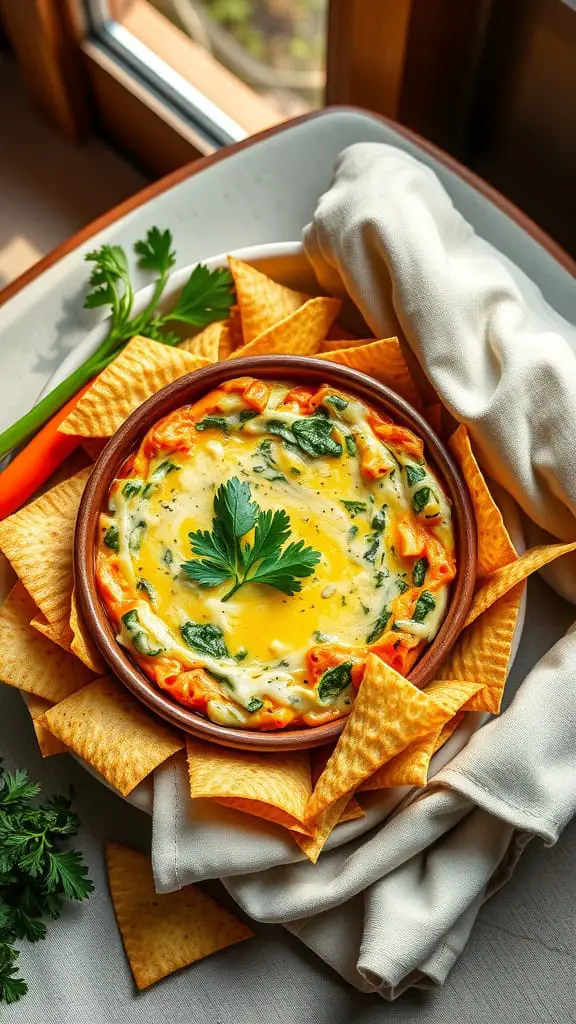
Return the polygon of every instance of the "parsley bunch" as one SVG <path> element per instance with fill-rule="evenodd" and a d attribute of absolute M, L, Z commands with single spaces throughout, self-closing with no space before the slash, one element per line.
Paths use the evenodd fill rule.
<path fill-rule="evenodd" d="M 35 942 L 46 937 L 44 918 L 58 919 L 65 899 L 84 900 L 93 889 L 93 883 L 86 877 L 87 869 L 79 852 L 59 849 L 61 840 L 76 834 L 79 820 L 70 810 L 71 801 L 61 795 L 36 805 L 35 799 L 40 793 L 39 785 L 29 781 L 26 771 L 6 772 L 0 764 L 0 1002 L 14 1003 L 27 992 L 27 984 L 18 974 L 16 963 L 19 953 L 14 944 L 21 939 Z"/>
<path fill-rule="evenodd" d="M 111 316 L 108 334 L 93 354 L 79 367 L 14 424 L 0 435 L 0 457 L 27 439 L 40 428 L 87 383 L 110 363 L 133 336 L 140 334 L 170 346 L 179 342 L 179 335 L 165 328 L 171 323 L 180 322 L 195 327 L 203 327 L 214 321 L 225 319 L 234 300 L 232 276 L 225 267 L 211 271 L 203 264 L 198 264 L 193 270 L 174 307 L 163 314 L 157 307 L 176 261 L 171 232 L 152 227 L 144 239 L 133 244 L 138 267 L 155 275 L 154 287 L 150 301 L 141 313 L 133 314 L 134 294 L 126 253 L 120 245 L 106 245 L 85 255 L 85 260 L 94 264 L 89 281 L 91 287 L 84 304 L 85 308 L 109 307 Z"/>
<path fill-rule="evenodd" d="M 244 585 L 250 583 L 266 584 L 290 596 L 300 591 L 302 587 L 300 579 L 311 575 L 321 556 L 319 552 L 300 541 L 283 546 L 290 536 L 290 519 L 284 510 L 264 511 L 251 498 L 250 485 L 234 477 L 220 486 L 214 500 L 214 516 L 211 530 L 198 530 L 189 534 L 193 553 L 200 559 L 185 562 L 180 566 L 186 577 L 204 588 L 214 587 L 231 579 L 233 585 L 221 600 L 226 601 Z M 252 544 L 242 540 L 253 530 L 255 535 Z"/>

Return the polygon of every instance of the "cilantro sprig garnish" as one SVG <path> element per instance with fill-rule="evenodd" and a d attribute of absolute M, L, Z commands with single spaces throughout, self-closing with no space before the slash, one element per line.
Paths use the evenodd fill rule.
<path fill-rule="evenodd" d="M 80 900 L 87 898 L 93 888 L 80 853 L 59 848 L 62 841 L 78 833 L 78 817 L 70 811 L 71 800 L 60 795 L 39 803 L 35 800 L 40 794 L 40 786 L 30 781 L 25 771 L 6 772 L 0 764 L 0 1002 L 14 1003 L 27 993 L 27 983 L 19 976 L 17 940 L 25 939 L 35 942 L 46 937 L 45 918 L 59 918 L 65 899 Z"/>
<path fill-rule="evenodd" d="M 211 531 L 199 530 L 189 533 L 192 551 L 197 559 L 184 562 L 180 567 L 187 578 L 205 588 L 215 587 L 230 580 L 234 584 L 221 599 L 225 602 L 243 586 L 252 583 L 268 585 L 290 596 L 302 590 L 301 579 L 312 575 L 321 557 L 319 552 L 301 541 L 286 543 L 291 535 L 290 519 L 284 510 L 264 511 L 251 498 L 250 484 L 234 477 L 220 486 L 214 499 L 214 514 Z M 253 543 L 249 543 L 244 539 L 254 529 Z"/>
<path fill-rule="evenodd" d="M 106 244 L 86 254 L 84 259 L 93 265 L 89 281 L 90 289 L 83 304 L 86 309 L 109 308 L 110 324 L 107 336 L 88 359 L 14 424 L 0 434 L 0 457 L 27 439 L 38 430 L 87 383 L 107 366 L 134 336 L 142 335 L 172 347 L 181 339 L 167 326 L 178 322 L 201 328 L 215 321 L 225 319 L 234 300 L 232 276 L 226 267 L 212 270 L 199 263 L 192 271 L 175 304 L 169 311 L 159 311 L 158 305 L 176 261 L 171 231 L 151 227 L 144 239 L 136 242 L 133 247 L 139 268 L 154 275 L 152 295 L 145 308 L 138 314 L 134 313 L 134 293 L 126 251 L 121 246 Z"/>

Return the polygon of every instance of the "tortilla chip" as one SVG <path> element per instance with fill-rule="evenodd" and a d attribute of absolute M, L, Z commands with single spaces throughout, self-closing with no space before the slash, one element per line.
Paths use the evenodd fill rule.
<path fill-rule="evenodd" d="M 229 317 L 227 323 L 229 330 L 229 337 L 231 349 L 237 348 L 244 344 L 244 338 L 242 328 L 242 319 L 240 310 L 237 304 L 231 307 L 229 311 Z M 221 354 L 220 359 L 225 358 Z"/>
<path fill-rule="evenodd" d="M 228 262 L 233 278 L 241 319 L 244 344 L 248 344 L 279 321 L 287 317 L 310 299 L 308 295 L 288 288 L 274 281 L 248 264 L 229 255 Z"/>
<path fill-rule="evenodd" d="M 222 949 L 253 936 L 252 930 L 195 885 L 189 885 L 177 891 L 164 894 L 156 894 L 150 858 L 141 853 L 115 843 L 108 843 L 106 852 L 109 886 L 117 922 L 126 954 L 138 989 L 144 989 L 172 973 Z"/>
<path fill-rule="evenodd" d="M 77 603 L 75 590 L 73 590 L 71 603 L 70 626 L 73 636 L 70 647 L 71 651 L 79 660 L 96 674 L 103 674 L 107 668 L 106 664 L 100 655 L 84 621 Z"/>
<path fill-rule="evenodd" d="M 53 706 L 52 702 L 48 701 L 29 693 L 24 693 L 23 695 L 29 711 L 39 747 L 42 757 L 46 757 L 67 752 L 68 747 L 55 737 L 43 726 L 38 721 L 49 708 Z"/>
<path fill-rule="evenodd" d="M 475 594 L 464 625 L 465 627 L 471 624 L 488 608 L 518 583 L 557 558 L 576 550 L 576 542 L 567 544 L 541 545 L 528 550 L 511 563 L 495 571 L 483 584 Z"/>
<path fill-rule="evenodd" d="M 433 753 L 435 754 L 437 751 L 441 749 L 459 727 L 466 717 L 468 711 L 462 710 L 456 713 L 453 718 L 448 721 L 443 727 L 437 737 Z"/>
<path fill-rule="evenodd" d="M 185 351 L 193 355 L 202 357 L 212 362 L 219 360 L 219 351 L 222 332 L 224 328 L 224 321 L 217 321 L 209 325 L 196 335 L 181 342 L 178 346 L 180 350 Z"/>
<path fill-rule="evenodd" d="M 72 696 L 53 707 L 41 718 L 41 724 L 99 772 L 114 787 L 125 797 L 155 768 L 185 746 L 183 737 L 144 709 L 117 680 L 108 675 L 94 681 Z"/>
<path fill-rule="evenodd" d="M 327 840 L 337 825 L 342 822 L 349 805 L 353 801 L 349 793 L 341 797 L 323 811 L 316 820 L 313 836 L 294 834 L 294 838 L 297 844 L 312 863 L 316 863 L 321 852 Z"/>
<path fill-rule="evenodd" d="M 391 389 L 417 408 L 421 408 L 422 401 L 403 355 L 398 338 L 392 338 L 370 341 L 356 347 L 345 348 L 321 354 L 318 358 L 340 364 L 365 373 Z"/>
<path fill-rule="evenodd" d="M 525 585 L 524 580 L 498 600 L 461 633 L 458 640 L 438 671 L 438 678 L 449 680 L 456 678 L 470 679 L 484 684 L 483 688 L 466 703 L 464 710 L 487 711 L 494 714 L 499 711 L 507 677 L 513 639 Z"/>
<path fill-rule="evenodd" d="M 186 374 L 210 364 L 209 360 L 137 335 L 95 380 L 74 409 L 58 428 L 61 432 L 86 437 L 111 437 L 128 416 L 146 400 L 166 385 Z"/>
<path fill-rule="evenodd" d="M 220 337 L 218 355 L 218 360 L 221 361 L 227 359 L 231 354 L 235 347 L 229 320 L 228 322 L 223 322 Z"/>
<path fill-rule="evenodd" d="M 72 562 L 74 529 L 78 505 L 90 472 L 88 468 L 72 478 L 63 482 L 0 523 L 0 547 L 9 560 L 20 579 L 58 638 L 57 642 L 66 647 L 70 646 L 73 634 L 69 624 L 73 578 Z"/>
<path fill-rule="evenodd" d="M 451 716 L 450 710 L 393 670 L 373 654 L 368 654 L 364 677 L 353 706 L 335 750 L 317 784 L 306 809 L 306 822 L 317 819 L 324 810 L 345 794 L 352 792 L 367 778 L 416 740 L 441 727 Z"/>
<path fill-rule="evenodd" d="M 501 513 L 491 494 L 473 453 L 468 432 L 464 425 L 460 425 L 449 440 L 449 446 L 460 467 L 469 491 L 475 514 L 478 538 L 478 555 L 477 572 L 480 577 L 487 576 L 503 566 L 514 561 L 518 556 L 504 523 Z"/>
<path fill-rule="evenodd" d="M 313 830 L 296 821 L 293 817 L 279 809 L 258 801 L 238 798 L 216 798 L 214 802 L 226 807 L 281 825 L 292 832 L 304 834 L 308 836 L 312 834 Z"/>
<path fill-rule="evenodd" d="M 30 626 L 51 641 L 52 643 L 57 645 L 69 653 L 71 652 L 71 643 L 73 638 L 70 634 L 63 635 L 61 629 L 50 624 L 44 615 L 39 611 L 34 618 L 30 621 Z"/>
<path fill-rule="evenodd" d="M 440 736 L 446 725 L 436 728 L 412 743 L 404 750 L 387 763 L 359 787 L 361 791 L 374 790 L 399 786 L 423 786 L 427 783 L 430 760 L 437 749 Z M 480 682 L 471 682 L 455 680 L 435 680 L 427 686 L 424 692 L 446 708 L 450 715 L 449 723 L 453 721 L 453 717 L 484 685 Z"/>
<path fill-rule="evenodd" d="M 224 748 L 187 736 L 187 751 L 191 798 L 240 799 L 259 803 L 259 816 L 274 821 L 284 818 L 280 823 L 285 825 L 288 818 L 292 824 L 303 824 L 306 805 L 312 790 L 309 752 L 304 750 L 270 755 Z"/>
<path fill-rule="evenodd" d="M 93 680 L 93 675 L 71 655 L 53 643 L 31 626 L 31 618 L 37 610 L 32 598 L 19 581 L 9 594 L 0 610 L 0 678 L 8 685 L 33 694 L 53 703 L 63 700 Z"/>
<path fill-rule="evenodd" d="M 317 354 L 331 324 L 338 314 L 341 304 L 339 299 L 320 297 L 310 300 L 288 316 L 276 323 L 251 341 L 234 351 L 229 358 L 234 359 L 257 355 L 286 354 L 309 356 Z"/>

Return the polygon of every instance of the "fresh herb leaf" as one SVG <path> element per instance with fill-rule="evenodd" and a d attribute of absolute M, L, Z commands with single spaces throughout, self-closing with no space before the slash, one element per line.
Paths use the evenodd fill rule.
<path fill-rule="evenodd" d="M 364 502 L 342 499 L 340 499 L 352 519 L 353 519 L 359 514 L 366 511 L 367 507 L 366 503 Z"/>
<path fill-rule="evenodd" d="M 134 251 L 139 256 L 138 265 L 141 269 L 154 271 L 164 276 L 176 263 L 176 253 L 172 249 L 172 236 L 169 230 L 161 231 L 156 227 L 152 227 L 148 232 L 145 240 L 137 241 L 134 245 Z"/>
<path fill-rule="evenodd" d="M 414 586 L 421 587 L 424 583 L 428 566 L 428 560 L 424 557 L 420 557 L 414 564 L 412 574 L 412 578 Z"/>
<path fill-rule="evenodd" d="M 380 536 L 371 534 L 367 538 L 369 545 L 363 556 L 365 560 L 373 564 L 375 563 L 379 551 L 380 543 Z"/>
<path fill-rule="evenodd" d="M 227 432 L 229 424 L 227 420 L 223 417 L 209 415 L 205 417 L 200 421 L 195 424 L 195 429 L 200 432 L 209 429 L 217 429 L 221 430 L 225 433 Z"/>
<path fill-rule="evenodd" d="M 379 639 L 386 628 L 392 613 L 388 607 L 385 607 L 374 622 L 367 636 L 366 641 L 367 644 L 373 644 Z"/>
<path fill-rule="evenodd" d="M 283 546 L 290 536 L 290 519 L 283 510 L 263 511 L 251 498 L 250 484 L 234 477 L 219 487 L 214 500 L 214 515 L 211 531 L 195 531 L 189 534 L 193 554 L 200 558 L 182 563 L 181 568 L 186 577 L 204 587 L 213 587 L 227 580 L 233 580 L 233 587 L 221 598 L 225 602 L 241 587 L 249 583 L 267 584 L 291 596 L 301 590 L 300 579 L 311 575 L 321 556 L 319 552 L 299 541 Z M 253 529 L 255 530 L 253 544 L 241 540 Z"/>
<path fill-rule="evenodd" d="M 416 513 L 421 513 L 428 503 L 431 496 L 431 492 L 430 488 L 426 486 L 415 492 L 412 498 L 412 505 Z"/>
<path fill-rule="evenodd" d="M 267 431 L 272 434 L 280 437 L 285 441 L 297 447 L 297 442 L 296 438 L 289 427 L 282 420 L 269 420 L 266 424 Z"/>
<path fill-rule="evenodd" d="M 418 598 L 412 617 L 414 622 L 421 623 L 425 620 L 429 613 L 435 609 L 436 605 L 435 597 L 428 591 L 423 591 Z"/>
<path fill-rule="evenodd" d="M 345 437 L 345 443 L 348 455 L 352 457 L 357 455 L 357 444 L 355 439 L 352 435 L 348 434 Z"/>
<path fill-rule="evenodd" d="M 181 628 L 181 634 L 186 643 L 200 654 L 215 658 L 228 658 L 229 654 L 222 630 L 218 626 L 208 623 L 198 624 L 188 620 Z"/>
<path fill-rule="evenodd" d="M 104 534 L 103 540 L 105 545 L 115 552 L 119 552 L 119 533 L 117 525 L 113 524 L 109 526 Z"/>
<path fill-rule="evenodd" d="M 149 581 L 142 577 L 138 579 L 136 587 L 137 590 L 145 593 L 152 604 L 155 598 L 155 594 L 154 589 L 152 585 Z"/>
<path fill-rule="evenodd" d="M 347 408 L 349 403 L 344 399 L 340 396 L 335 394 L 330 394 L 324 398 L 324 403 L 331 406 L 338 411 L 342 411 Z"/>
<path fill-rule="evenodd" d="M 246 647 L 242 647 L 237 650 L 233 656 L 236 661 L 239 662 L 245 660 L 248 655 L 248 651 Z"/>
<path fill-rule="evenodd" d="M 398 575 L 396 578 L 396 583 L 399 593 L 402 594 L 406 592 L 409 588 L 408 584 Z"/>
<path fill-rule="evenodd" d="M 149 480 L 146 484 L 142 493 L 142 497 L 146 499 L 150 497 L 157 485 L 160 483 L 172 472 L 181 470 L 179 466 L 168 459 L 159 464 L 152 473 Z"/>
<path fill-rule="evenodd" d="M 225 319 L 234 300 L 231 275 L 227 269 L 221 268 L 210 270 L 203 264 L 198 264 L 193 270 L 180 295 L 174 308 L 162 317 L 162 322 L 177 321 L 203 328 L 214 321 Z"/>
<path fill-rule="evenodd" d="M 386 516 L 385 507 L 375 513 L 372 519 L 371 524 L 371 528 L 376 531 L 384 531 L 386 524 Z"/>
<path fill-rule="evenodd" d="M 18 974 L 17 962 L 19 954 L 14 941 L 23 938 L 33 942 L 45 938 L 46 926 L 42 918 L 59 916 L 66 898 L 84 900 L 93 889 L 80 853 L 60 850 L 61 838 L 75 835 L 78 829 L 78 818 L 71 812 L 71 800 L 60 796 L 36 804 L 41 788 L 30 781 L 25 771 L 7 772 L 0 766 L 0 1002 L 14 1003 L 26 994 L 27 984 Z"/>
<path fill-rule="evenodd" d="M 248 409 L 242 409 L 239 414 L 239 423 L 242 425 L 247 422 L 257 417 L 260 413 L 256 410 Z"/>
<path fill-rule="evenodd" d="M 327 455 L 342 456 L 342 445 L 332 437 L 333 426 L 330 420 L 317 417 L 308 417 L 293 421 L 292 431 L 299 447 L 308 454 L 314 457 Z"/>
<path fill-rule="evenodd" d="M 142 655 L 149 657 L 155 657 L 163 653 L 163 648 L 159 647 L 155 648 L 152 644 L 148 633 L 141 624 L 136 610 L 131 610 L 120 617 L 131 639 L 132 644 L 135 650 Z"/>
<path fill-rule="evenodd" d="M 318 698 L 323 703 L 329 703 L 351 684 L 353 663 L 351 662 L 344 662 L 325 671 L 321 677 L 318 684 Z"/>
<path fill-rule="evenodd" d="M 131 531 L 128 543 L 129 549 L 132 553 L 136 553 L 139 551 L 146 528 L 146 522 L 141 521 L 135 525 Z"/>
<path fill-rule="evenodd" d="M 246 710 L 251 713 L 253 713 L 259 710 L 263 707 L 263 702 L 260 698 L 252 697 L 246 705 Z"/>
<path fill-rule="evenodd" d="M 128 498 L 138 495 L 142 489 L 143 485 L 143 481 L 136 479 L 129 479 L 122 488 L 122 495 Z"/>
<path fill-rule="evenodd" d="M 411 487 L 425 478 L 426 474 L 426 470 L 421 466 L 413 464 L 408 464 L 404 467 L 408 484 Z"/>
<path fill-rule="evenodd" d="M 383 570 L 376 571 L 375 576 L 375 588 L 377 589 L 381 588 L 384 584 L 385 579 L 389 577 L 390 574 L 388 568 L 381 569 Z"/>

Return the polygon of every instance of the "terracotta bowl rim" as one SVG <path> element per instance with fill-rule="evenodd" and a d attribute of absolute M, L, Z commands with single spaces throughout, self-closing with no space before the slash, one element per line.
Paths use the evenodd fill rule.
<path fill-rule="evenodd" d="M 321 726 L 265 732 L 222 726 L 173 701 L 153 684 L 118 643 L 96 587 L 95 558 L 98 518 L 110 485 L 119 467 L 154 422 L 178 407 L 192 402 L 227 379 L 244 376 L 293 381 L 324 382 L 351 392 L 415 431 L 425 442 L 427 459 L 437 472 L 452 503 L 453 526 L 455 531 L 458 567 L 447 611 L 438 633 L 407 677 L 421 689 L 433 678 L 439 665 L 455 642 L 462 628 L 472 600 L 476 574 L 476 529 L 473 507 L 468 490 L 446 448 L 419 412 L 392 390 L 361 372 L 339 364 L 310 357 L 283 355 L 267 355 L 219 362 L 188 374 L 165 386 L 131 414 L 109 441 L 94 465 L 81 499 L 76 524 L 74 546 L 74 572 L 76 592 L 81 612 L 97 649 L 114 674 L 138 700 L 177 729 L 220 745 L 262 752 L 278 752 L 315 747 L 335 741 L 345 725 L 346 717 Z"/>

